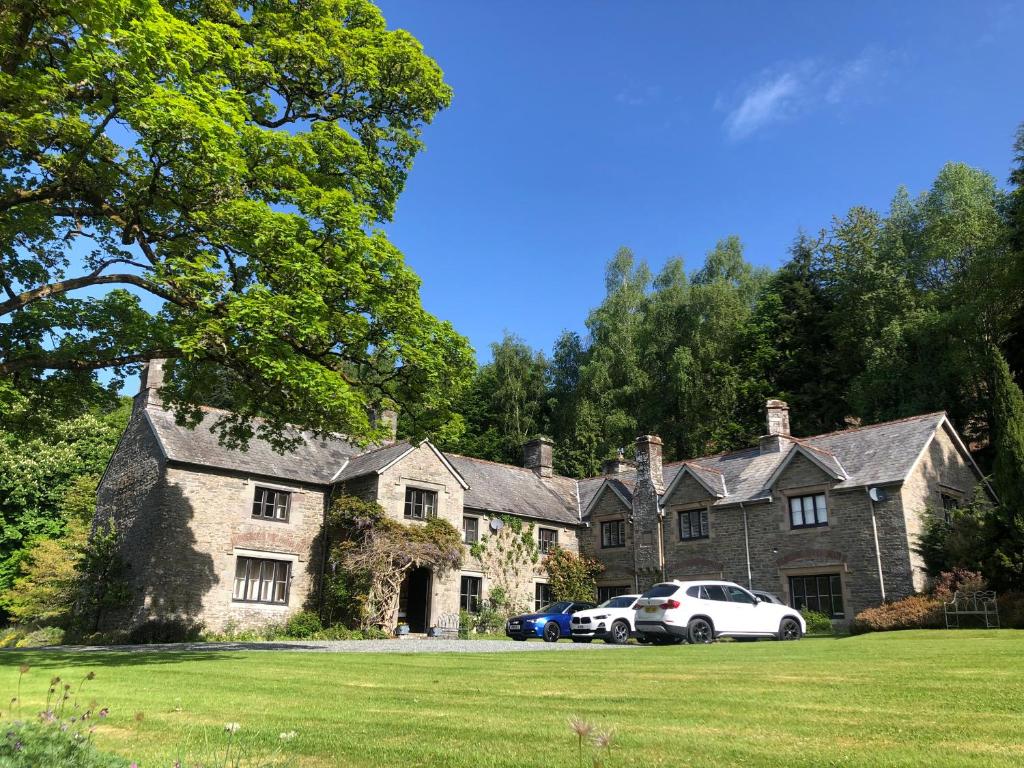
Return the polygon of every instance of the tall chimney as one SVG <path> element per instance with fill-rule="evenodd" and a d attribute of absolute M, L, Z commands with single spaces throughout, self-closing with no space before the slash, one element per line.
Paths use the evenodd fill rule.
<path fill-rule="evenodd" d="M 553 473 L 553 441 L 545 437 L 536 437 L 523 445 L 523 466 L 532 470 L 541 477 L 551 477 Z"/>
<path fill-rule="evenodd" d="M 383 442 L 390 444 L 395 442 L 397 438 L 397 432 L 399 413 L 394 410 L 386 409 L 372 412 L 372 419 L 375 426 L 382 426 L 387 430 L 388 435 Z"/>
<path fill-rule="evenodd" d="M 665 578 L 662 520 L 660 498 L 665 489 L 662 462 L 662 441 L 658 436 L 645 435 L 636 438 L 636 481 L 632 498 L 632 517 L 634 542 L 633 553 L 636 588 L 642 591 Z"/>
<path fill-rule="evenodd" d="M 790 436 L 789 407 L 783 400 L 771 399 L 766 402 L 766 410 L 767 432 L 760 440 L 760 450 L 762 454 L 776 452 L 782 451 L 783 441 Z"/>
<path fill-rule="evenodd" d="M 159 404 L 161 400 L 159 391 L 164 383 L 164 367 L 167 359 L 161 358 L 154 358 L 144 364 L 140 372 L 140 388 L 137 400 L 142 407 L 150 403 Z"/>

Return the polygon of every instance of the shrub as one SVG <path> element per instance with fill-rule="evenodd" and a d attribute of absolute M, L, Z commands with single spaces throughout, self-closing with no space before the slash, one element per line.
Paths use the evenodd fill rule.
<path fill-rule="evenodd" d="M 329 627 L 317 632 L 307 639 L 322 640 L 370 640 L 389 639 L 390 635 L 386 632 L 382 630 L 374 628 L 366 629 L 351 629 L 341 626 Z"/>
<path fill-rule="evenodd" d="M 153 619 L 139 625 L 130 631 L 126 639 L 127 644 L 136 644 L 192 642 L 202 639 L 203 624 L 190 620 L 191 619 L 176 618 L 172 619 Z"/>
<path fill-rule="evenodd" d="M 311 611 L 302 611 L 292 616 L 288 621 L 285 628 L 285 636 L 300 639 L 306 639 L 311 637 L 324 629 L 323 625 L 318 615 Z"/>
<path fill-rule="evenodd" d="M 458 635 L 462 639 L 468 639 L 475 622 L 475 616 L 467 611 L 465 610 L 461 610 L 459 616 L 460 617 Z"/>
<path fill-rule="evenodd" d="M 970 592 L 982 591 L 988 588 L 984 578 L 980 572 L 959 568 L 955 568 L 948 571 L 943 571 L 934 581 L 931 586 L 931 593 L 935 598 L 944 602 L 949 602 L 957 591 Z"/>
<path fill-rule="evenodd" d="M 944 626 L 942 602 L 934 597 L 926 595 L 915 595 L 898 601 L 884 603 L 877 607 L 864 610 L 856 615 L 850 627 L 850 631 L 855 634 L 868 632 L 910 629 L 939 628 Z"/>
<path fill-rule="evenodd" d="M 1000 626 L 1005 628 L 1024 629 L 1024 593 L 1018 592 L 1006 592 L 997 596 L 997 603 L 999 612 Z"/>
<path fill-rule="evenodd" d="M 64 768 L 128 768 L 130 762 L 124 758 L 99 752 L 82 732 L 72 729 L 64 730 L 64 724 L 24 723 L 15 723 L 5 727 L 5 737 L 0 740 L 0 764 L 6 768 L 38 768 L 43 765 Z"/>
<path fill-rule="evenodd" d="M 801 613 L 806 623 L 808 635 L 829 635 L 834 633 L 834 628 L 830 618 L 827 614 L 807 609 L 806 607 L 801 609 Z"/>
<path fill-rule="evenodd" d="M 23 648 L 62 644 L 64 640 L 65 631 L 56 627 L 45 627 L 36 629 L 25 627 L 9 627 L 0 634 L 0 648 L 8 648 L 12 647 Z"/>

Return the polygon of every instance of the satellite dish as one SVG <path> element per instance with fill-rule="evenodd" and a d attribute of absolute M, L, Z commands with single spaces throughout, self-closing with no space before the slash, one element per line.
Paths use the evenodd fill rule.
<path fill-rule="evenodd" d="M 496 533 L 499 532 L 504 526 L 504 522 L 499 518 L 495 518 L 490 521 L 489 527 Z"/>
<path fill-rule="evenodd" d="M 868 492 L 870 499 L 875 502 L 885 502 L 889 496 L 884 488 L 871 487 Z"/>

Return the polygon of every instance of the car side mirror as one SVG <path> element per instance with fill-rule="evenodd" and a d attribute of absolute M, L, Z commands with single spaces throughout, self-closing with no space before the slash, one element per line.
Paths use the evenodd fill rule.
<path fill-rule="evenodd" d="M 754 605 L 760 604 L 762 601 L 757 595 L 753 596 L 754 601 Z"/>

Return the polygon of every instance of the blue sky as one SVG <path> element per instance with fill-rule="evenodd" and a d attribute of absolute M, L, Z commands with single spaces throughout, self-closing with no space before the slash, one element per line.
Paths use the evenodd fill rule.
<path fill-rule="evenodd" d="M 428 150 L 418 157 L 389 233 L 423 280 L 424 304 L 469 337 L 483 362 L 506 328 L 546 351 L 563 328 L 582 330 L 587 311 L 602 299 L 604 265 L 620 245 L 627 245 L 656 269 L 674 255 L 696 269 L 716 240 L 733 233 L 743 238 L 750 261 L 776 267 L 799 228 L 817 230 L 856 203 L 884 209 L 900 183 L 915 194 L 927 188 L 945 161 L 960 161 L 985 169 L 1005 185 L 1014 131 L 1024 119 L 1021 43 L 1024 38 L 1024 3 L 823 3 L 541 2 L 498 3 L 409 0 L 378 0 L 390 26 L 410 30 L 441 65 L 456 94 L 452 105 L 424 132 Z"/>

